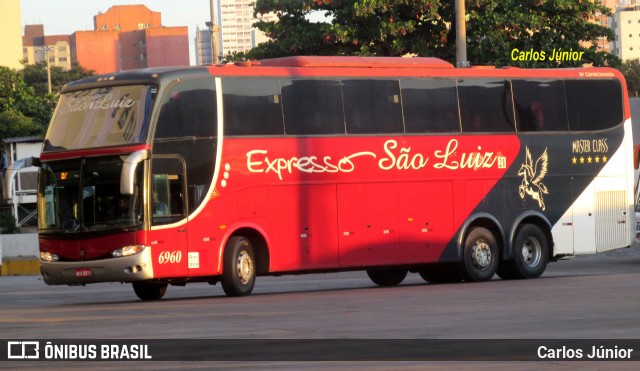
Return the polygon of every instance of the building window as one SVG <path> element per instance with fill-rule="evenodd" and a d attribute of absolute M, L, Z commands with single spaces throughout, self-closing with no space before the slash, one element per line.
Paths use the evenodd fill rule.
<path fill-rule="evenodd" d="M 57 60 L 60 62 L 67 62 L 67 57 L 61 57 Z"/>

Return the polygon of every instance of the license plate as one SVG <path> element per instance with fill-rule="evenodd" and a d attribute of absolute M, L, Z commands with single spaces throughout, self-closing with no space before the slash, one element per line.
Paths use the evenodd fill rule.
<path fill-rule="evenodd" d="M 78 268 L 77 270 L 76 268 L 75 274 L 76 278 L 92 277 L 92 269 L 90 268 Z"/>

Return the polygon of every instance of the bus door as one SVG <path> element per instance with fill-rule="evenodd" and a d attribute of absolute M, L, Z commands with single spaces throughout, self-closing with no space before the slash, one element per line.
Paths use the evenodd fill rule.
<path fill-rule="evenodd" d="M 164 155 L 153 158 L 151 169 L 151 189 L 149 197 L 150 201 L 151 222 L 150 243 L 152 247 L 154 267 L 154 274 L 155 278 L 186 276 L 188 272 L 187 229 L 187 223 L 185 161 L 179 156 Z"/>

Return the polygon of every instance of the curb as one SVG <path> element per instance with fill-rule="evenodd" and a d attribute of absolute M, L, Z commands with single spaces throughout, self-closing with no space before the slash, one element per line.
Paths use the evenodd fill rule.
<path fill-rule="evenodd" d="M 20 257 L 2 258 L 2 264 L 0 270 L 0 276 L 8 276 L 31 275 L 35 275 L 40 274 L 40 267 L 39 258 L 32 256 L 28 256 L 26 257 Z"/>

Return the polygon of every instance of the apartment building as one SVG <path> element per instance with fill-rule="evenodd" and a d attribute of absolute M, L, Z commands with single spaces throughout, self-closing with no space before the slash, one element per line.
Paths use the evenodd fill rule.
<path fill-rule="evenodd" d="M 72 60 L 76 61 L 85 67 L 100 73 L 108 73 L 139 68 L 171 66 L 189 66 L 188 26 L 168 27 L 163 26 L 161 20 L 161 13 L 150 10 L 144 5 L 119 5 L 111 7 L 104 13 L 99 14 L 94 17 L 94 30 L 88 31 L 78 31 L 72 34 L 70 38 Z"/>
<path fill-rule="evenodd" d="M 275 20 L 276 16 L 272 14 L 265 15 L 260 18 L 253 17 L 254 9 L 253 4 L 255 0 L 219 0 L 219 14 L 221 29 L 221 51 L 223 55 L 235 52 L 246 52 L 257 45 L 268 40 L 265 34 L 257 29 L 253 28 L 253 24 L 259 20 L 270 21 Z"/>
<path fill-rule="evenodd" d="M 640 58 L 640 4 L 635 4 L 631 5 L 618 7 L 616 11 L 610 19 L 610 27 L 615 31 L 615 38 L 611 52 L 619 57 L 623 61 L 631 59 Z"/>
<path fill-rule="evenodd" d="M 40 24 L 26 25 L 24 29 L 24 34 L 22 37 L 23 60 L 28 64 L 36 64 L 48 60 L 50 66 L 57 66 L 66 69 L 71 67 L 70 39 L 68 35 L 45 35 L 44 25 Z"/>

